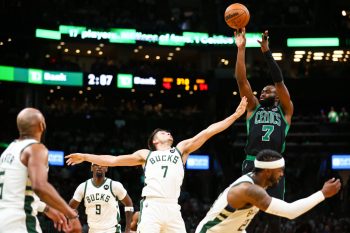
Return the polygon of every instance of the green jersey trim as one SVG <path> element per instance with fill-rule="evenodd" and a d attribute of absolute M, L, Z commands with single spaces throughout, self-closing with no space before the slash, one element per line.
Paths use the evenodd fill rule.
<path fill-rule="evenodd" d="M 250 117 L 246 120 L 247 134 L 248 135 L 249 135 L 250 129 L 250 121 L 260 107 L 262 105 L 258 104 L 256 108 L 254 110 Z M 246 147 L 248 145 L 249 139 L 247 139 L 246 143 Z"/>
<path fill-rule="evenodd" d="M 246 160 L 250 161 L 254 161 L 256 157 L 257 156 L 251 155 L 246 155 Z"/>
<path fill-rule="evenodd" d="M 87 186 L 87 181 L 85 181 L 84 194 L 83 195 L 85 200 Z"/>
<path fill-rule="evenodd" d="M 107 179 L 106 177 L 101 185 L 96 185 L 93 180 L 93 178 L 91 178 L 91 182 L 94 187 L 99 188 L 103 185 L 104 185 L 107 180 Z"/>
<path fill-rule="evenodd" d="M 27 231 L 29 233 L 38 233 L 38 231 L 36 229 L 36 218 L 32 213 L 33 210 L 31 205 L 34 201 L 34 197 L 32 196 L 26 195 L 25 197 L 24 204 L 24 208 L 26 216 L 26 220 L 25 218 Z"/>
<path fill-rule="evenodd" d="M 287 121 L 285 117 L 282 109 L 280 105 L 277 106 L 281 113 L 282 117 L 282 118 L 286 124 L 287 126 L 291 126 L 290 125 Z"/>
<path fill-rule="evenodd" d="M 146 158 L 144 166 L 144 171 L 146 168 L 146 166 L 149 158 L 152 152 L 151 150 L 150 150 Z"/>
<path fill-rule="evenodd" d="M 116 200 L 117 198 L 116 196 L 113 192 L 112 187 L 112 180 L 110 180 L 110 191 L 112 195 L 113 195 Z M 119 221 L 118 220 L 118 222 L 119 222 Z"/>
<path fill-rule="evenodd" d="M 182 158 L 183 155 L 177 147 L 175 147 L 176 151 L 179 153 L 181 158 Z"/>
<path fill-rule="evenodd" d="M 205 233 L 211 228 L 217 225 L 223 221 L 231 214 L 236 211 L 236 209 L 231 207 L 232 206 L 227 205 L 217 216 L 214 220 L 211 220 L 204 224 L 200 232 L 201 233 Z"/>
<path fill-rule="evenodd" d="M 137 225 L 139 225 L 141 221 L 143 207 L 143 203 L 145 199 L 144 197 L 140 202 L 140 210 L 139 214 L 138 221 Z"/>

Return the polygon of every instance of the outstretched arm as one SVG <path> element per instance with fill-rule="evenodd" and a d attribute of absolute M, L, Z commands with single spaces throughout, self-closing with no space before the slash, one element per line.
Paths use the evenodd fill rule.
<path fill-rule="evenodd" d="M 303 214 L 308 211 L 321 202 L 326 198 L 335 195 L 339 191 L 341 186 L 340 181 L 333 178 L 325 183 L 321 191 L 315 193 L 306 198 L 300 199 L 292 203 L 288 203 L 282 200 L 270 197 L 265 190 L 259 186 L 247 183 L 232 188 L 230 190 L 227 198 L 230 205 L 235 208 L 238 208 L 245 204 L 249 203 L 257 207 L 261 210 L 267 213 L 291 219 L 293 219 Z"/>
<path fill-rule="evenodd" d="M 81 163 L 85 161 L 89 162 L 103 166 L 132 166 L 143 165 L 150 150 L 144 149 L 134 152 L 133 154 L 116 156 L 108 155 L 98 155 L 90 154 L 76 153 L 65 156 L 67 159 L 66 163 L 69 165 L 75 165 Z"/>
<path fill-rule="evenodd" d="M 240 95 L 241 97 L 246 96 L 248 101 L 247 109 L 248 113 L 254 111 L 254 110 L 258 104 L 258 100 L 257 99 L 253 94 L 253 92 L 249 82 L 248 81 L 246 75 L 245 54 L 246 45 L 245 28 L 243 28 L 241 32 L 237 31 L 234 32 L 235 40 L 235 42 L 237 46 L 238 52 L 237 50 L 237 55 L 235 73 L 236 80 L 239 88 Z"/>
<path fill-rule="evenodd" d="M 179 149 L 183 156 L 182 157 L 183 163 L 185 164 L 189 154 L 194 151 L 198 149 L 210 138 L 214 135 L 221 132 L 226 129 L 231 125 L 245 112 L 247 104 L 247 98 L 243 97 L 239 105 L 234 113 L 225 119 L 219 122 L 210 125 L 209 127 L 202 131 L 192 138 L 182 141 L 178 143 L 177 148 Z"/>
<path fill-rule="evenodd" d="M 257 41 L 260 43 L 263 54 L 271 73 L 273 81 L 275 85 L 276 89 L 280 102 L 282 108 L 284 113 L 285 117 L 289 124 L 291 123 L 291 118 L 293 114 L 294 109 L 290 96 L 289 92 L 285 84 L 284 84 L 282 72 L 281 72 L 280 68 L 274 59 L 268 45 L 268 31 L 266 30 L 262 35 L 262 39 Z"/>

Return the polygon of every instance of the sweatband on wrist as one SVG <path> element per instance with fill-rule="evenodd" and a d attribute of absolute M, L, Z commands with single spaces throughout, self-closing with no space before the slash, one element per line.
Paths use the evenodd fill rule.
<path fill-rule="evenodd" d="M 293 219 L 301 215 L 309 210 L 324 200 L 325 198 L 322 192 L 323 191 L 319 191 L 315 193 L 306 198 L 300 199 L 292 203 L 288 203 L 282 200 L 276 198 L 272 198 L 270 205 L 268 207 L 265 212 L 271 214 L 279 216 L 288 218 L 289 219 Z"/>
<path fill-rule="evenodd" d="M 267 51 L 263 53 L 263 54 L 269 68 L 271 73 L 272 79 L 274 83 L 282 82 L 283 80 L 283 76 L 281 71 L 278 65 L 274 59 L 270 50 Z"/>
<path fill-rule="evenodd" d="M 134 207 L 130 206 L 125 206 L 124 211 L 127 212 L 134 212 Z"/>
<path fill-rule="evenodd" d="M 43 213 L 47 213 L 49 210 L 49 206 L 47 204 L 43 211 Z"/>
<path fill-rule="evenodd" d="M 79 214 L 75 215 L 77 216 L 69 217 L 67 217 L 68 220 L 72 220 L 77 219 L 79 218 Z"/>
<path fill-rule="evenodd" d="M 38 202 L 37 211 L 40 212 L 44 212 L 45 209 L 47 205 L 45 205 L 47 204 L 41 201 Z"/>

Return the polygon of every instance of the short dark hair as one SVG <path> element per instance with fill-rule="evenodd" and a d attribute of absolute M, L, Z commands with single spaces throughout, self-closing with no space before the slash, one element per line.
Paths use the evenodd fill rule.
<path fill-rule="evenodd" d="M 152 151 L 156 150 L 156 149 L 153 143 L 153 139 L 155 135 L 156 134 L 160 131 L 164 131 L 169 132 L 169 131 L 164 129 L 158 128 L 156 129 L 152 132 L 148 138 L 148 148 Z"/>
<path fill-rule="evenodd" d="M 284 157 L 279 153 L 276 151 L 269 149 L 263 149 L 256 155 L 256 159 L 259 161 L 275 161 L 280 159 Z M 254 172 L 259 172 L 265 169 L 258 168 L 254 168 L 253 171 Z"/>

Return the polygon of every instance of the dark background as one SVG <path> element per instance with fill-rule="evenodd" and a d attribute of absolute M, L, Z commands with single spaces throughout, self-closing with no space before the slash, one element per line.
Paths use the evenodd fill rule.
<path fill-rule="evenodd" d="M 9 143 L 18 136 L 15 123 L 17 113 L 26 106 L 38 107 L 45 115 L 48 127 L 45 145 L 50 149 L 62 150 L 67 154 L 74 152 L 84 152 L 115 155 L 131 153 L 139 148 L 145 148 L 148 135 L 156 127 L 169 129 L 177 142 L 193 136 L 212 123 L 223 119 L 234 111 L 239 102 L 238 88 L 233 76 L 236 53 L 236 46 L 183 46 L 179 52 L 173 47 L 140 42 L 134 45 L 112 44 L 105 41 L 70 39 L 66 37 L 59 41 L 35 38 L 35 28 L 58 30 L 58 25 L 72 25 L 105 30 L 112 28 L 133 28 L 146 33 L 171 33 L 180 34 L 184 31 L 203 32 L 232 36 L 234 31 L 224 23 L 223 14 L 230 1 L 213 0 L 197 1 L 144 0 L 130 1 L 39 1 L 1 0 L 0 5 L 0 65 L 50 70 L 101 73 L 129 73 L 145 75 L 184 77 L 204 77 L 209 86 L 209 91 L 191 93 L 181 90 L 174 90 L 161 93 L 161 88 L 131 91 L 114 88 L 102 88 L 42 86 L 0 81 L 0 143 Z M 285 156 L 287 162 L 286 173 L 286 201 L 293 201 L 319 190 L 326 179 L 334 176 L 343 178 L 343 188 L 340 194 L 324 202 L 308 213 L 293 221 L 283 220 L 283 232 L 349 232 L 349 187 L 346 183 L 348 175 L 331 170 L 329 161 L 332 154 L 350 154 L 350 119 L 343 118 L 337 123 L 329 123 L 327 115 L 332 105 L 338 113 L 343 108 L 349 110 L 350 65 L 349 61 L 350 47 L 350 2 L 345 0 L 328 1 L 304 0 L 300 1 L 292 0 L 279 1 L 275 0 L 255 1 L 241 1 L 249 9 L 251 17 L 247 28 L 247 32 L 262 32 L 268 28 L 270 35 L 270 47 L 272 51 L 283 53 L 283 60 L 278 62 L 281 68 L 295 108 L 291 129 L 288 135 Z M 186 171 L 180 201 L 188 232 L 192 232 L 220 193 L 233 181 L 240 176 L 241 163 L 244 158 L 244 148 L 246 136 L 244 117 L 241 117 L 231 128 L 209 140 L 196 154 L 210 154 L 211 166 L 210 171 Z M 50 180 L 65 199 L 69 201 L 78 185 L 91 176 L 88 163 L 72 167 L 50 167 Z M 253 90 L 259 95 L 261 89 L 272 82 L 259 48 L 247 48 L 247 73 Z M 141 167 L 109 168 L 108 176 L 123 183 L 137 207 L 143 184 L 143 172 Z M 340 37 L 340 46 L 336 48 L 328 47 L 288 48 L 285 41 L 289 37 Z M 331 60 L 314 61 L 303 58 L 301 62 L 294 62 L 293 57 L 296 50 L 331 53 L 335 50 L 344 50 L 344 57 L 336 63 Z M 53 232 L 52 223 L 41 217 L 44 232 Z M 263 232 L 264 224 L 261 219 L 255 232 Z M 171 51 L 175 54 L 171 62 L 165 59 Z M 99 47 L 103 54 L 98 56 L 95 47 Z M 227 59 L 228 64 L 221 63 L 221 59 Z M 75 49 L 80 49 L 82 53 L 76 54 Z M 86 50 L 91 50 L 93 54 L 87 55 Z M 147 53 L 151 59 L 144 59 Z M 342 9 L 347 14 L 342 17 Z M 64 42 L 61 49 L 56 48 Z M 82 213 L 83 224 L 86 220 Z M 322 110 L 327 116 L 321 116 Z"/>

